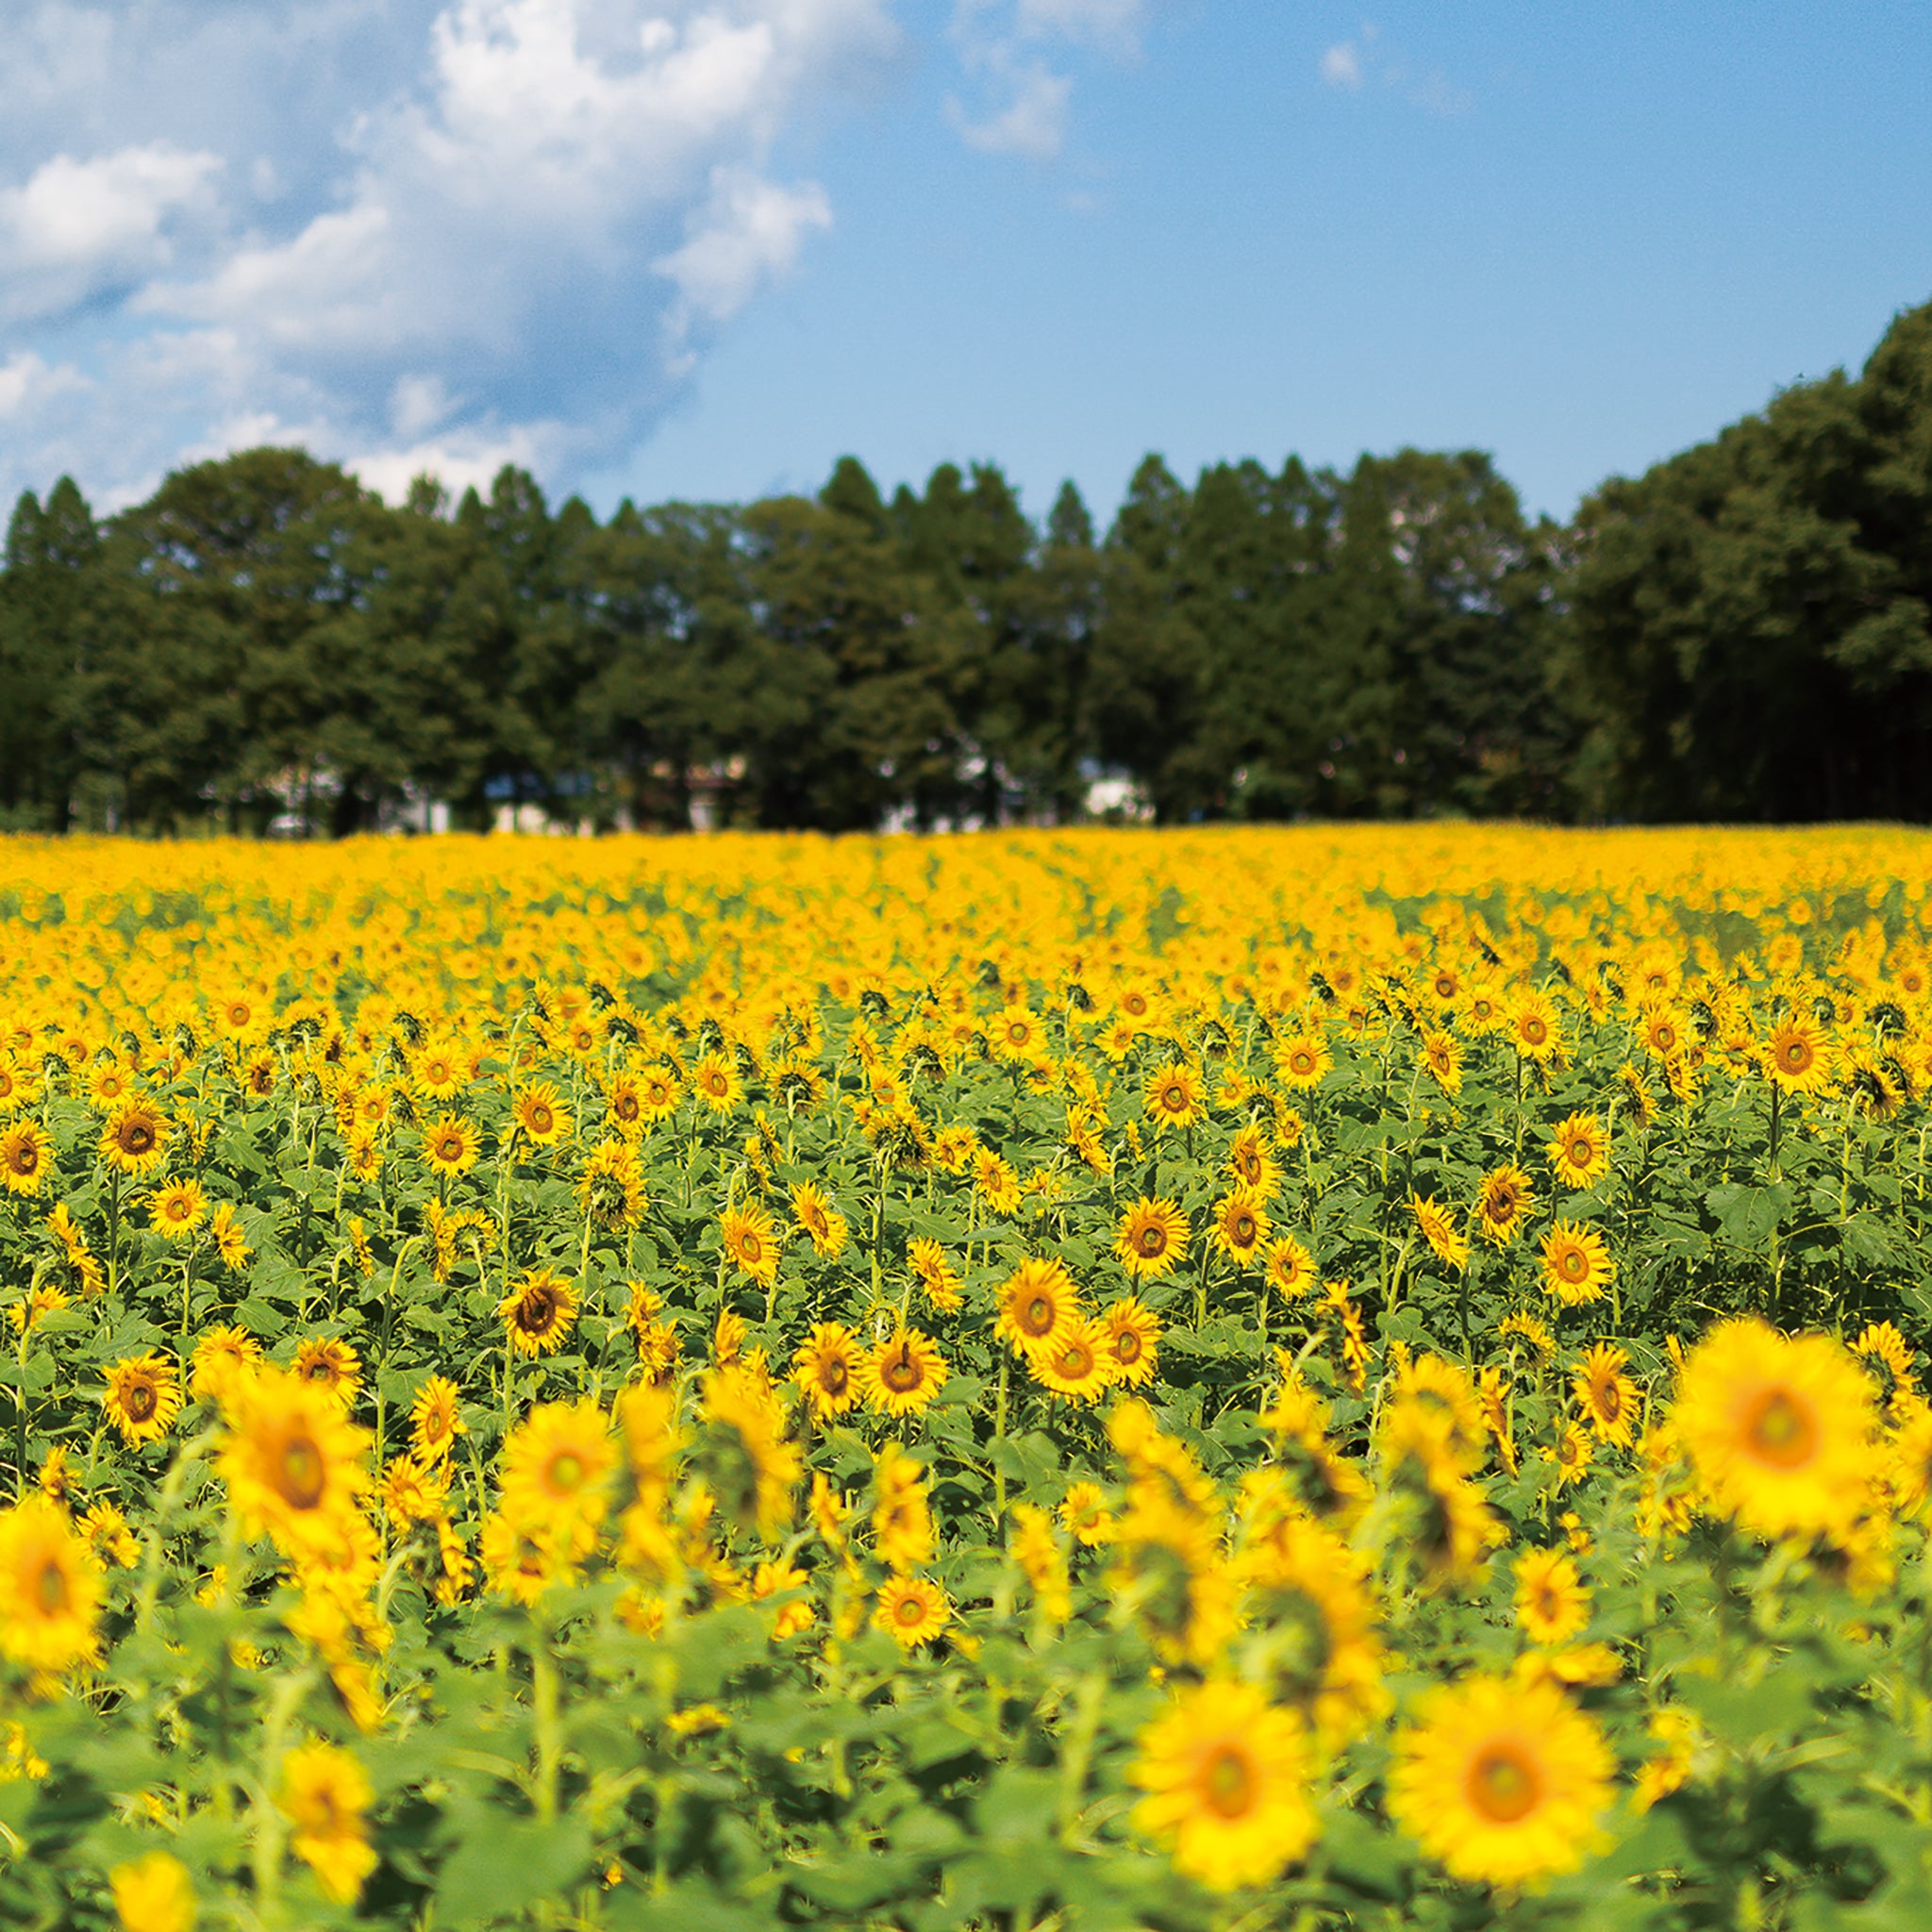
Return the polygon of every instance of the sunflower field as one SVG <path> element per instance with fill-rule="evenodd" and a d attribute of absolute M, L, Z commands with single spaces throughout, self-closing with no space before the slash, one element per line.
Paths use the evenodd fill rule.
<path fill-rule="evenodd" d="M 1569 833 L 1474 827 L 1000 833 L 944 839 L 446 840 L 302 847 L 0 841 L 0 1926 L 269 1932 L 355 1924 L 1002 1932 L 1521 1926 L 1907 1928 L 1932 1924 L 1932 1405 L 1924 1389 L 1932 1297 L 1932 840 L 1894 830 Z"/>

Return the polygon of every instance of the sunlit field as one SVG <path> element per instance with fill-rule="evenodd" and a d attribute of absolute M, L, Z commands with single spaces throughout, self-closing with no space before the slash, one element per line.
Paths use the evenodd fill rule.
<path fill-rule="evenodd" d="M 954 839 L 431 840 L 296 847 L 0 841 L 0 1926 L 231 1927 L 1056 1928 L 1921 1926 L 1932 1921 L 1932 1407 L 1925 1399 L 1932 840 L 1898 830 L 1573 832 L 1463 827 L 992 833 Z"/>

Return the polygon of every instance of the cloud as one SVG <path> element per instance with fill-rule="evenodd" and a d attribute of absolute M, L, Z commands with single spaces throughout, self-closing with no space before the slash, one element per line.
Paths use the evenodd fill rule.
<path fill-rule="evenodd" d="M 1092 46 L 1120 60 L 1139 58 L 1154 0 L 956 0 L 951 35 L 967 73 L 981 80 L 984 101 L 976 112 L 950 94 L 944 102 L 945 119 L 965 144 L 988 154 L 1019 156 L 1041 163 L 1054 158 L 1064 146 L 1069 127 L 1074 79 L 1057 64 L 1074 45 Z"/>
<path fill-rule="evenodd" d="M 772 281 L 794 271 L 832 212 L 824 189 L 782 165 L 787 131 L 883 72 L 897 47 L 890 0 L 56 0 L 0 18 L 0 402 L 71 371 L 62 408 L 0 446 L 0 489 L 44 488 L 62 466 L 113 502 L 183 458 L 247 440 L 299 438 L 389 486 L 428 464 L 466 481 L 504 459 L 529 461 L 555 483 L 622 460 L 656 423 L 715 333 Z"/>
<path fill-rule="evenodd" d="M 181 219 L 208 219 L 213 212 L 212 178 L 223 167 L 220 156 L 155 141 L 79 161 L 64 152 L 44 161 L 21 187 L 0 189 L 0 313 L 12 320 L 58 314 L 165 263 L 170 258 L 169 230 Z"/>
<path fill-rule="evenodd" d="M 1018 156 L 1042 162 L 1058 154 L 1065 140 L 1072 81 L 1035 61 L 1003 75 L 1008 98 L 1004 108 L 976 122 L 953 96 L 944 105 L 949 123 L 967 144 L 983 153 Z"/>
<path fill-rule="evenodd" d="M 1474 107 L 1474 96 L 1439 69 L 1415 70 L 1397 50 L 1381 47 L 1377 26 L 1365 22 L 1357 39 L 1335 43 L 1324 50 L 1318 64 L 1321 77 L 1330 89 L 1357 93 L 1371 77 L 1386 90 L 1395 92 L 1410 105 L 1448 118 L 1465 113 Z"/>
<path fill-rule="evenodd" d="M 1362 77 L 1361 55 L 1353 42 L 1345 42 L 1331 45 L 1322 56 L 1320 66 L 1321 77 L 1331 87 L 1350 91 L 1359 90 Z"/>

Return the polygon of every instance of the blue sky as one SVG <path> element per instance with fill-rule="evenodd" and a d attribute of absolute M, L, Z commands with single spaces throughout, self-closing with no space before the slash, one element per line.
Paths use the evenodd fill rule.
<path fill-rule="evenodd" d="M 1104 520 L 1142 453 L 1158 448 L 1182 475 L 1225 456 L 1338 463 L 1405 443 L 1490 449 L 1533 508 L 1566 515 L 1582 491 L 1704 436 L 1790 381 L 1863 359 L 1892 312 L 1932 294 L 1932 9 L 1920 6 L 1327 7 L 1226 0 L 18 0 L 0 16 L 0 490 L 43 486 L 64 467 L 108 505 L 140 494 L 173 462 L 260 440 L 303 440 L 393 493 L 421 466 L 463 482 L 509 457 L 598 504 L 814 488 L 846 450 L 890 485 L 949 458 L 998 460 L 1040 513 L 1070 475 Z"/>

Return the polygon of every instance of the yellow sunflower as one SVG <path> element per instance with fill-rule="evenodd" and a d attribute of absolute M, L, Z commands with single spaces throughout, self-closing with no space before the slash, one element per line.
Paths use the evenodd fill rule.
<path fill-rule="evenodd" d="M 1448 1266 L 1460 1270 L 1468 1266 L 1470 1256 L 1469 1241 L 1457 1228 L 1453 1211 L 1438 1204 L 1433 1197 L 1411 1194 L 1410 1208 L 1420 1230 L 1432 1253 Z"/>
<path fill-rule="evenodd" d="M 1574 1190 L 1588 1187 L 1608 1171 L 1609 1139 L 1602 1124 L 1592 1113 L 1572 1113 L 1554 1129 L 1546 1147 L 1548 1161 L 1560 1184 Z"/>
<path fill-rule="evenodd" d="M 1185 1258 L 1191 1237 L 1188 1220 L 1172 1199 L 1140 1199 L 1122 1215 L 1113 1250 L 1126 1271 L 1139 1279 L 1157 1279 L 1174 1270 Z"/>
<path fill-rule="evenodd" d="M 110 1891 L 123 1932 L 192 1932 L 197 1913 L 193 1886 L 188 1870 L 171 1854 L 157 1850 L 113 1867 L 108 1874 Z"/>
<path fill-rule="evenodd" d="M 843 1250 L 848 1233 L 847 1223 L 833 1206 L 825 1192 L 813 1182 L 806 1181 L 795 1185 L 791 1191 L 791 1203 L 796 1226 L 810 1240 L 815 1253 L 824 1258 L 834 1258 Z"/>
<path fill-rule="evenodd" d="M 207 1214 L 208 1203 L 200 1184 L 192 1178 L 173 1182 L 156 1191 L 148 1200 L 149 1224 L 168 1240 L 176 1241 L 189 1239 L 200 1226 Z"/>
<path fill-rule="evenodd" d="M 1791 1093 L 1811 1093 L 1827 1085 L 1833 1072 L 1831 1053 L 1823 1031 L 1805 1014 L 1793 1009 L 1774 1028 L 1764 1049 L 1765 1070 L 1777 1086 Z"/>
<path fill-rule="evenodd" d="M 512 1103 L 513 1127 L 537 1146 L 552 1146 L 570 1135 L 573 1124 L 571 1115 L 555 1085 L 549 1082 L 535 1082 L 518 1091 Z"/>
<path fill-rule="evenodd" d="M 889 1577 L 880 1588 L 873 1620 L 876 1627 L 888 1632 L 902 1648 L 908 1651 L 938 1637 L 951 1619 L 951 1606 L 942 1588 L 928 1578 L 899 1574 Z"/>
<path fill-rule="evenodd" d="M 867 1407 L 891 1417 L 918 1413 L 928 1407 L 950 1375 L 950 1370 L 935 1345 L 916 1328 L 903 1328 L 877 1343 L 859 1362 L 859 1383 Z"/>
<path fill-rule="evenodd" d="M 1636 1384 L 1626 1373 L 1630 1360 L 1624 1350 L 1610 1343 L 1597 1343 L 1587 1353 L 1573 1378 L 1573 1391 L 1587 1421 L 1600 1441 L 1628 1445 L 1632 1440 L 1641 1396 Z"/>
<path fill-rule="evenodd" d="M 1217 1201 L 1213 1209 L 1214 1224 L 1213 1246 L 1242 1266 L 1250 1265 L 1272 1231 L 1272 1224 L 1259 1195 L 1254 1190 L 1240 1185 Z"/>
<path fill-rule="evenodd" d="M 63 1509 L 37 1492 L 11 1508 L 0 1510 L 0 1655 L 35 1673 L 59 1674 L 94 1660 L 100 1582 L 100 1569 L 87 1542 L 75 1534 Z"/>
<path fill-rule="evenodd" d="M 816 1323 L 806 1341 L 800 1343 L 792 1358 L 793 1378 L 812 1416 L 826 1421 L 847 1411 L 860 1397 L 859 1361 L 853 1333 L 844 1324 Z"/>
<path fill-rule="evenodd" d="M 1574 1558 L 1566 1552 L 1532 1548 L 1520 1555 L 1515 1567 L 1516 1592 L 1514 1600 L 1518 1624 L 1531 1642 L 1545 1648 L 1566 1644 L 1589 1624 L 1591 1610 L 1591 1594 L 1580 1579 Z"/>
<path fill-rule="evenodd" d="M 107 1121 L 99 1144 L 100 1155 L 109 1167 L 133 1178 L 142 1176 L 156 1169 L 163 1160 L 170 1130 L 168 1122 L 148 1100 L 137 1098 L 122 1104 Z"/>
<path fill-rule="evenodd" d="M 338 1905 L 352 1904 L 379 1859 L 368 1838 L 365 1815 L 374 1800 L 374 1790 L 360 1764 L 347 1750 L 323 1742 L 314 1742 L 292 1749 L 283 1757 L 277 1804 L 294 1825 L 290 1846 L 308 1863 L 324 1893 Z"/>
<path fill-rule="evenodd" d="M 204 1334 L 196 1343 L 192 1357 L 191 1389 L 196 1402 L 221 1402 L 238 1380 L 254 1372 L 262 1359 L 260 1344 L 249 1332 L 234 1324 L 223 1324 Z"/>
<path fill-rule="evenodd" d="M 497 1306 L 510 1347 L 518 1354 L 533 1357 L 555 1352 L 569 1333 L 577 1312 L 578 1299 L 569 1282 L 546 1268 L 527 1270 Z"/>
<path fill-rule="evenodd" d="M 163 1357 L 152 1353 L 118 1360 L 106 1370 L 102 1399 L 108 1417 L 125 1441 L 135 1445 L 158 1440 L 169 1432 L 183 1407 L 176 1368 Z"/>
<path fill-rule="evenodd" d="M 1157 1071 L 1147 1081 L 1143 1096 L 1143 1110 L 1159 1130 L 1191 1127 L 1203 1118 L 1206 1094 L 1205 1084 L 1197 1069 L 1183 1061 L 1174 1061 Z"/>
<path fill-rule="evenodd" d="M 1554 1002 L 1541 992 L 1531 989 L 1519 995 L 1508 1009 L 1507 1023 L 1512 1042 L 1521 1055 L 1540 1064 L 1548 1064 L 1563 1051 L 1560 1026 Z"/>
<path fill-rule="evenodd" d="M 1108 1362 L 1111 1382 L 1128 1388 L 1141 1387 L 1152 1379 L 1156 1372 L 1160 1330 L 1159 1319 L 1135 1297 L 1127 1297 L 1109 1306 L 1099 1318 L 1104 1331 L 1100 1348 Z"/>
<path fill-rule="evenodd" d="M 1241 1128 L 1235 1136 L 1230 1147 L 1227 1165 L 1229 1172 L 1238 1182 L 1264 1199 L 1272 1195 L 1279 1185 L 1281 1174 L 1280 1165 L 1267 1146 L 1260 1127 L 1251 1124 Z"/>
<path fill-rule="evenodd" d="M 1256 1685 L 1217 1678 L 1175 1693 L 1167 1711 L 1143 1730 L 1129 1777 L 1147 1793 L 1132 1813 L 1137 1829 L 1170 1845 L 1174 1867 L 1220 1892 L 1265 1884 L 1303 1857 L 1316 1838 L 1317 1823 L 1308 1799 L 1311 1756 L 1305 1728 L 1295 1712 L 1271 1706 Z"/>
<path fill-rule="evenodd" d="M 744 1208 L 727 1208 L 720 1219 L 721 1237 L 724 1254 L 747 1276 L 760 1286 L 769 1286 L 776 1275 L 780 1258 L 779 1238 L 771 1215 L 756 1203 Z"/>
<path fill-rule="evenodd" d="M 591 1541 L 608 1506 L 608 1484 L 618 1457 L 608 1417 L 594 1400 L 538 1404 L 518 1423 L 504 1444 L 500 1487 L 502 1510 L 513 1523 L 541 1524 L 574 1549 Z"/>
<path fill-rule="evenodd" d="M 1599 1822 L 1611 1802 L 1613 1759 L 1596 1724 L 1551 1682 L 1477 1676 L 1426 1694 L 1418 1707 L 1419 1724 L 1399 1733 L 1387 1801 L 1391 1817 L 1455 1876 L 1469 1882 L 1513 1886 L 1574 1870 L 1607 1842 Z"/>
<path fill-rule="evenodd" d="M 1312 1253 L 1293 1236 L 1283 1236 L 1272 1242 L 1267 1253 L 1265 1274 L 1270 1285 L 1285 1301 L 1295 1301 L 1306 1298 L 1315 1287 L 1317 1272 Z"/>
<path fill-rule="evenodd" d="M 712 1052 L 705 1055 L 691 1070 L 691 1079 L 692 1090 L 713 1112 L 722 1114 L 730 1111 L 740 1098 L 741 1089 L 734 1065 L 722 1053 Z"/>
<path fill-rule="evenodd" d="M 451 1380 L 438 1374 L 428 1376 L 413 1400 L 410 1407 L 411 1449 L 417 1460 L 428 1466 L 450 1455 L 457 1436 L 467 1433 L 467 1424 L 460 1411 L 458 1390 Z"/>
<path fill-rule="evenodd" d="M 1291 1036 L 1277 1046 L 1274 1060 L 1277 1077 L 1283 1086 L 1291 1090 L 1314 1088 L 1333 1066 L 1333 1058 L 1325 1038 L 1318 1032 L 1305 1031 Z"/>
<path fill-rule="evenodd" d="M 39 1194 L 52 1167 L 54 1157 L 53 1142 L 38 1122 L 18 1120 L 0 1131 L 0 1182 L 9 1193 L 30 1197 Z"/>
<path fill-rule="evenodd" d="M 1756 1317 L 1726 1321 L 1710 1331 L 1685 1361 L 1673 1422 L 1712 1506 L 1761 1536 L 1846 1534 L 1870 1503 L 1875 1413 L 1869 1383 L 1854 1357 L 1836 1341 L 1819 1335 L 1787 1337 Z"/>
<path fill-rule="evenodd" d="M 461 1116 L 445 1112 L 424 1130 L 424 1152 L 426 1164 L 436 1174 L 454 1177 L 469 1172 L 475 1164 L 480 1147 L 480 1137 L 475 1125 Z"/>
<path fill-rule="evenodd" d="M 332 1396 L 345 1412 L 352 1409 L 361 1387 L 359 1354 L 351 1343 L 339 1338 L 310 1337 L 299 1343 L 291 1365 L 294 1376 Z"/>
<path fill-rule="evenodd" d="M 1057 1398 L 1083 1404 L 1096 1403 L 1115 1379 L 1107 1324 L 1094 1318 L 1080 1322 L 1055 1350 L 1035 1352 L 1027 1358 L 1030 1374 Z"/>
<path fill-rule="evenodd" d="M 1541 1243 L 1544 1283 L 1549 1292 L 1566 1307 L 1575 1307 L 1598 1300 L 1616 1271 L 1602 1234 L 1580 1224 L 1558 1220 Z"/>
<path fill-rule="evenodd" d="M 1479 1188 L 1475 1212 L 1477 1224 L 1485 1239 L 1500 1247 L 1513 1239 L 1524 1218 L 1533 1205 L 1533 1190 L 1529 1175 L 1510 1163 L 1487 1173 Z"/>
<path fill-rule="evenodd" d="M 944 1313 L 958 1307 L 962 1298 L 963 1286 L 939 1241 L 922 1236 L 913 1240 L 908 1250 L 908 1262 L 928 1303 L 936 1312 Z"/>
<path fill-rule="evenodd" d="M 1460 1046 L 1451 1034 L 1437 1029 L 1424 1033 L 1421 1044 L 1422 1064 L 1444 1093 L 1453 1096 L 1459 1092 L 1462 1081 Z"/>
<path fill-rule="evenodd" d="M 1054 1258 L 1027 1257 L 1001 1287 L 995 1333 L 1024 1357 L 1050 1355 L 1062 1348 L 1082 1317 L 1074 1284 L 1062 1264 Z"/>
<path fill-rule="evenodd" d="M 222 1398 L 228 1424 L 221 1453 L 221 1467 L 232 1503 L 247 1534 L 267 1534 L 289 1554 L 299 1557 L 341 1548 L 369 1479 L 364 1460 L 370 1439 L 366 1432 L 348 1422 L 334 1395 L 270 1364 L 231 1384 Z"/>

